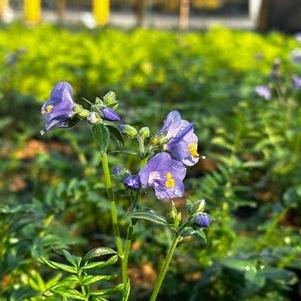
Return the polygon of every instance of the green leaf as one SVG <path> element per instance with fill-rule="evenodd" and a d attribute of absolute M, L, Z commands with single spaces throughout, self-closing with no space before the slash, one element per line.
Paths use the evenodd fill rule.
<path fill-rule="evenodd" d="M 257 269 L 254 267 L 254 262 L 247 260 L 242 260 L 233 258 L 229 258 L 222 261 L 222 265 L 227 267 L 233 269 L 240 271 L 244 271 L 255 270 Z"/>
<path fill-rule="evenodd" d="M 255 285 L 261 288 L 265 285 L 266 282 L 265 277 L 264 277 L 258 273 L 259 272 L 252 270 L 250 270 L 245 272 L 245 279 Z"/>
<path fill-rule="evenodd" d="M 99 148 L 99 150 L 101 153 L 105 153 L 108 149 L 110 142 L 110 133 L 107 127 L 101 124 L 97 125 L 94 125 L 92 128 L 93 135 L 96 142 Z"/>
<path fill-rule="evenodd" d="M 56 289 L 61 287 L 72 288 L 76 287 L 79 283 L 79 281 L 78 277 L 74 275 L 71 275 L 63 279 L 58 283 L 47 289 L 50 290 Z"/>
<path fill-rule="evenodd" d="M 72 298 L 78 300 L 86 300 L 86 297 L 81 294 L 81 293 L 74 289 L 69 289 L 66 287 L 61 287 L 53 290 L 53 292 L 54 292 L 64 297 L 68 298 Z"/>
<path fill-rule="evenodd" d="M 57 273 L 53 278 L 49 279 L 47 283 L 46 284 L 46 288 L 49 289 L 54 286 L 58 284 L 62 276 L 62 274 L 61 273 Z"/>
<path fill-rule="evenodd" d="M 88 285 L 92 284 L 96 282 L 112 280 L 112 279 L 116 278 L 116 275 L 84 275 L 82 278 L 82 282 L 84 285 Z"/>
<path fill-rule="evenodd" d="M 181 230 L 180 235 L 184 237 L 190 236 L 194 235 L 195 231 L 192 227 L 185 227 L 185 228 Z"/>
<path fill-rule="evenodd" d="M 151 209 L 138 209 L 136 210 L 131 212 L 127 215 L 132 219 L 142 219 L 150 221 L 154 223 L 166 226 L 168 226 L 168 223 L 166 219 L 162 216 L 156 212 Z"/>
<path fill-rule="evenodd" d="M 115 264 L 118 260 L 118 255 L 117 255 L 112 256 L 112 257 L 105 261 L 101 261 L 93 262 L 87 264 L 80 269 L 86 270 L 91 269 L 98 269 Z"/>
<path fill-rule="evenodd" d="M 207 243 L 207 239 L 205 233 L 203 229 L 196 229 L 194 233 L 192 234 L 197 237 L 205 244 Z"/>
<path fill-rule="evenodd" d="M 87 262 L 94 258 L 107 255 L 113 255 L 118 253 L 114 250 L 110 248 L 106 247 L 97 247 L 99 248 L 95 248 L 87 252 L 84 256 L 82 261 L 82 265 L 83 265 Z"/>
<path fill-rule="evenodd" d="M 77 274 L 77 268 L 64 264 L 56 262 L 49 260 L 48 260 L 44 257 L 39 257 L 39 259 L 38 260 L 43 263 L 54 269 L 60 270 L 71 273 L 76 274 Z"/>
<path fill-rule="evenodd" d="M 107 125 L 108 131 L 109 129 L 110 134 L 115 140 L 121 149 L 124 144 L 124 138 L 117 126 L 111 125 Z"/>
<path fill-rule="evenodd" d="M 186 201 L 186 207 L 187 211 L 189 214 L 193 213 L 194 205 L 192 201 L 188 199 Z"/>
<path fill-rule="evenodd" d="M 101 290 L 97 290 L 90 292 L 91 297 L 92 296 L 102 296 L 109 295 L 116 292 L 120 292 L 122 291 L 124 287 L 123 284 L 120 284 L 116 286 L 117 287 L 106 289 Z"/>
<path fill-rule="evenodd" d="M 80 265 L 81 261 L 81 257 L 78 257 L 71 254 L 66 250 L 64 250 L 62 251 L 65 257 L 68 261 L 70 263 L 75 267 L 78 268 Z"/>

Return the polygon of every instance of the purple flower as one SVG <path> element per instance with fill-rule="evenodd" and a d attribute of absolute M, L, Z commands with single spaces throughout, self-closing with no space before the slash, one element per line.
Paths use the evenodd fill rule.
<path fill-rule="evenodd" d="M 171 158 L 170 154 L 164 152 L 160 152 L 151 158 L 147 163 L 145 167 L 140 170 L 139 174 L 141 183 L 144 188 L 150 187 L 154 188 L 157 199 L 165 199 L 163 198 L 172 199 L 178 197 L 183 197 L 185 188 L 184 187 L 183 180 L 186 175 L 186 167 L 180 162 Z"/>
<path fill-rule="evenodd" d="M 202 213 L 198 215 L 197 215 L 195 219 L 195 223 L 201 228 L 205 228 L 209 227 L 210 223 L 210 221 L 209 217 L 206 213 Z"/>
<path fill-rule="evenodd" d="M 132 175 L 128 177 L 124 180 L 124 182 L 125 186 L 133 190 L 137 190 L 140 189 L 141 185 L 140 178 L 138 175 Z"/>
<path fill-rule="evenodd" d="M 105 119 L 111 121 L 119 121 L 121 120 L 120 116 L 116 113 L 116 111 L 111 108 L 107 107 L 106 107 L 102 109 L 103 117 Z"/>
<path fill-rule="evenodd" d="M 293 63 L 300 63 L 301 61 L 301 50 L 297 49 L 295 49 L 291 51 L 291 59 Z"/>
<path fill-rule="evenodd" d="M 48 131 L 52 128 L 61 128 L 68 127 L 70 118 L 75 114 L 74 109 L 75 104 L 72 98 L 73 91 L 71 85 L 66 82 L 60 82 L 55 85 L 51 93 L 50 99 L 45 102 L 42 107 L 41 112 L 46 122 L 44 128 L 41 132 L 42 134 Z"/>
<path fill-rule="evenodd" d="M 297 76 L 293 76 L 292 78 L 292 82 L 295 89 L 297 89 L 301 88 L 301 77 Z"/>
<path fill-rule="evenodd" d="M 255 88 L 255 92 L 260 96 L 264 98 L 266 100 L 270 100 L 271 98 L 271 92 L 270 88 L 266 85 L 260 85 Z"/>
<path fill-rule="evenodd" d="M 171 111 L 167 116 L 163 123 L 163 127 L 161 129 L 159 133 L 169 140 L 166 146 L 166 150 L 170 152 L 173 157 L 177 160 L 188 166 L 191 166 L 197 163 L 199 159 L 199 155 L 197 149 L 198 139 L 194 132 L 193 125 L 187 121 L 182 119 L 180 113 L 177 111 Z"/>

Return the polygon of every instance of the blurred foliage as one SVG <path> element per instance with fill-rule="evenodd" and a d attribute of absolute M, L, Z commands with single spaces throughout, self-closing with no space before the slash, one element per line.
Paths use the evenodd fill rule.
<path fill-rule="evenodd" d="M 194 121 L 199 137 L 201 153 L 205 156 L 187 177 L 187 194 L 195 199 L 205 198 L 214 222 L 208 231 L 208 242 L 206 246 L 195 240 L 180 246 L 159 300 L 246 300 L 250 301 L 273 300 L 299 300 L 301 296 L 300 218 L 301 208 L 301 125 L 300 92 L 290 88 L 290 77 L 301 72 L 301 67 L 291 62 L 290 51 L 299 47 L 296 39 L 275 33 L 264 36 L 249 32 L 239 32 L 217 27 L 205 32 L 184 33 L 144 29 L 125 31 L 108 28 L 92 31 L 80 28 L 65 28 L 47 25 L 27 29 L 18 23 L 0 28 L 0 155 L 1 159 L 0 170 L 0 300 L 44 300 L 38 293 L 55 285 L 58 276 L 39 260 L 43 256 L 45 262 L 55 255 L 62 261 L 60 254 L 67 249 L 81 257 L 91 248 L 103 245 L 115 246 L 112 237 L 108 204 L 99 167 L 99 157 L 87 128 L 77 125 L 75 130 L 55 130 L 43 138 L 38 134 L 43 124 L 39 113 L 41 101 L 47 99 L 54 84 L 60 80 L 67 80 L 74 86 L 77 100 L 103 95 L 109 90 L 116 90 L 121 103 L 125 122 L 132 121 L 138 126 L 150 126 L 153 130 L 159 127 L 166 113 L 171 109 L 179 109 L 187 119 Z M 149 227 L 147 222 L 137 225 L 130 269 L 134 291 L 133 300 L 147 300 L 170 237 L 158 227 Z M 268 81 L 273 87 L 273 98 L 268 102 L 254 94 L 254 87 Z M 131 167 L 136 158 L 115 153 L 111 158 L 115 165 Z M 281 60 L 279 84 L 272 81 L 270 75 L 275 58 Z M 145 203 L 159 211 L 165 211 L 167 205 L 145 198 Z M 119 215 L 123 216 L 128 205 L 124 195 L 119 195 Z M 181 209 L 183 201 L 178 199 L 177 204 Z M 154 267 L 151 263 L 154 258 L 158 258 Z"/>

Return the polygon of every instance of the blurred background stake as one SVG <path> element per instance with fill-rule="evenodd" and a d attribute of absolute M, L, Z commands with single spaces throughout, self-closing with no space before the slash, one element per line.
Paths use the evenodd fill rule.
<path fill-rule="evenodd" d="M 24 11 L 25 21 L 30 24 L 36 24 L 40 22 L 41 20 L 41 0 L 24 0 Z"/>
<path fill-rule="evenodd" d="M 134 9 L 136 16 L 136 24 L 137 26 L 141 26 L 143 25 L 144 15 L 145 4 L 145 0 L 135 0 L 134 3 Z"/>
<path fill-rule="evenodd" d="M 6 18 L 8 11 L 9 4 L 9 0 L 0 0 L 0 21 L 5 21 L 6 19 Z"/>
<path fill-rule="evenodd" d="M 66 0 L 57 0 L 56 3 L 57 16 L 59 21 L 63 21 L 65 16 L 66 4 Z"/>
<path fill-rule="evenodd" d="M 108 22 L 110 10 L 110 0 L 93 0 L 93 13 L 96 24 L 97 25 L 106 25 Z"/>
<path fill-rule="evenodd" d="M 180 5 L 179 22 L 179 28 L 182 29 L 187 29 L 189 25 L 189 16 L 190 4 L 190 0 L 180 0 Z"/>

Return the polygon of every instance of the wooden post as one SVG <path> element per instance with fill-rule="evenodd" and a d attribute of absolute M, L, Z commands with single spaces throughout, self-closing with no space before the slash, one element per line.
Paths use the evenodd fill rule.
<path fill-rule="evenodd" d="M 189 25 L 189 16 L 190 4 L 190 0 L 180 0 L 180 6 L 179 21 L 179 25 L 180 29 L 187 29 Z"/>
<path fill-rule="evenodd" d="M 66 2 L 66 0 L 57 0 L 56 3 L 57 16 L 59 21 L 63 21 L 65 16 Z"/>
<path fill-rule="evenodd" d="M 143 0 L 135 0 L 134 3 L 134 9 L 136 16 L 136 24 L 137 26 L 141 26 L 143 25 L 144 15 L 144 11 L 145 1 Z"/>
<path fill-rule="evenodd" d="M 6 15 L 8 10 L 9 4 L 9 0 L 0 0 L 0 21 L 5 21 Z"/>
<path fill-rule="evenodd" d="M 24 0 L 24 11 L 25 21 L 29 23 L 30 24 L 36 24 L 40 22 L 41 20 L 41 0 Z"/>
<path fill-rule="evenodd" d="M 106 25 L 108 22 L 110 10 L 110 0 L 93 0 L 93 13 L 96 24 L 97 25 Z"/>

